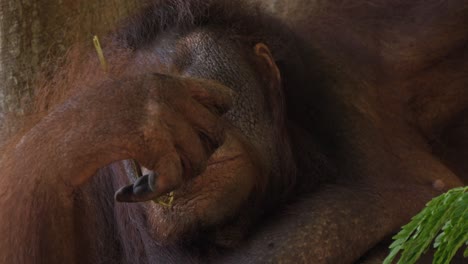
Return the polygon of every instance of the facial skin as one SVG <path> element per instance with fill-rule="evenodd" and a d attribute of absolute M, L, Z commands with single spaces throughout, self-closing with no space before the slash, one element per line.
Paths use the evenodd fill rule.
<path fill-rule="evenodd" d="M 255 53 L 253 47 L 249 48 L 235 44 L 219 34 L 205 30 L 196 30 L 183 36 L 167 33 L 160 37 L 154 44 L 136 52 L 135 63 L 137 72 L 156 72 L 164 74 L 215 81 L 230 88 L 235 92 L 232 109 L 224 116 L 225 134 L 225 141 L 208 160 L 206 170 L 192 178 L 185 178 L 183 184 L 174 190 L 173 207 L 165 207 L 156 203 L 151 203 L 146 207 L 148 211 L 148 223 L 152 236 L 161 243 L 172 243 L 197 231 L 225 223 L 232 219 L 242 219 L 244 231 L 248 226 L 245 222 L 252 222 L 259 213 L 255 208 L 261 204 L 264 190 L 268 185 L 271 178 L 279 177 L 278 164 L 279 160 L 275 142 L 277 135 L 270 107 L 276 107 L 267 104 L 266 95 L 269 88 L 257 73 L 259 69 L 251 62 L 255 59 L 265 66 L 268 57 L 264 58 Z M 243 230 L 235 230 L 237 239 L 243 236 Z"/>

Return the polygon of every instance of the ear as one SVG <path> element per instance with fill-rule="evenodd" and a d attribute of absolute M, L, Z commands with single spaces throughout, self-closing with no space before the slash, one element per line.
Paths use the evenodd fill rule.
<path fill-rule="evenodd" d="M 275 89 L 281 89 L 281 75 L 279 70 L 269 49 L 267 45 L 263 43 L 257 43 L 254 47 L 254 51 L 260 64 L 260 69 L 262 72 L 262 76 L 265 80 L 265 83 L 271 85 L 269 86 Z"/>
<path fill-rule="evenodd" d="M 283 158 L 281 158 L 282 161 L 279 166 L 280 175 L 286 173 L 290 174 L 291 171 L 295 171 L 295 164 L 293 160 L 293 156 L 289 139 L 288 127 L 286 115 L 286 107 L 281 74 L 279 69 L 267 45 L 263 43 L 258 43 L 254 46 L 254 50 L 258 69 L 259 67 L 259 74 L 263 81 L 265 98 L 271 115 L 273 128 L 279 149 L 278 150 L 282 152 Z M 283 187 L 279 194 L 283 196 L 290 190 L 295 180 L 295 176 L 275 179 L 273 186 L 281 186 Z"/>
<path fill-rule="evenodd" d="M 256 60 L 259 68 L 259 74 L 262 79 L 264 85 L 266 86 L 264 92 L 267 101 L 267 105 L 270 107 L 270 111 L 275 124 L 279 127 L 284 127 L 283 121 L 284 109 L 284 103 L 283 88 L 281 82 L 281 75 L 276 63 L 267 45 L 263 43 L 259 43 L 254 46 L 254 51 L 256 56 Z"/>

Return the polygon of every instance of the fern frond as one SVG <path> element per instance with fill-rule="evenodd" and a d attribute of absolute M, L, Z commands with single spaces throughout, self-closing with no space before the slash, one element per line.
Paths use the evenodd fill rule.
<path fill-rule="evenodd" d="M 384 264 L 388 264 L 392 263 L 396 256 L 401 253 L 398 264 L 414 264 L 428 248 L 433 240 L 436 250 L 433 261 L 434 264 L 448 264 L 455 254 L 464 244 L 468 245 L 468 186 L 453 189 L 431 200 L 421 212 L 412 218 L 411 222 L 405 225 L 399 233 L 393 237 L 394 241 L 390 246 L 391 252 L 384 261 Z M 468 247 L 464 252 L 464 257 L 468 256 Z"/>

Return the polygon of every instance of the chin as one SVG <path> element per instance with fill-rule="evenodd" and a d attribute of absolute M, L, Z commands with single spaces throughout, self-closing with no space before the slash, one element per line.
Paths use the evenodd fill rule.
<path fill-rule="evenodd" d="M 233 142 L 232 144 L 226 144 L 212 155 L 204 172 L 184 184 L 174 192 L 174 199 L 171 206 L 165 206 L 151 201 L 147 209 L 147 219 L 151 234 L 155 240 L 164 245 L 177 243 L 185 240 L 190 240 L 200 235 L 205 231 L 224 225 L 242 214 L 240 213 L 253 210 L 244 210 L 253 206 L 252 200 L 257 194 L 257 186 L 261 185 L 262 177 L 262 172 L 252 155 Z"/>

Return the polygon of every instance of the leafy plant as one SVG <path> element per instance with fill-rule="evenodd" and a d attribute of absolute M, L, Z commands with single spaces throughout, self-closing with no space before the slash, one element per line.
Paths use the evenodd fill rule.
<path fill-rule="evenodd" d="M 400 232 L 393 237 L 394 241 L 390 246 L 391 252 L 384 261 L 384 264 L 391 264 L 400 251 L 402 253 L 397 264 L 412 264 L 416 262 L 424 252 L 426 252 L 433 240 L 433 245 L 436 250 L 433 260 L 433 264 L 448 264 L 460 248 L 465 244 L 464 257 L 468 257 L 468 186 L 453 189 L 431 200 L 421 212 L 412 218 L 411 222 L 404 226 Z"/>

